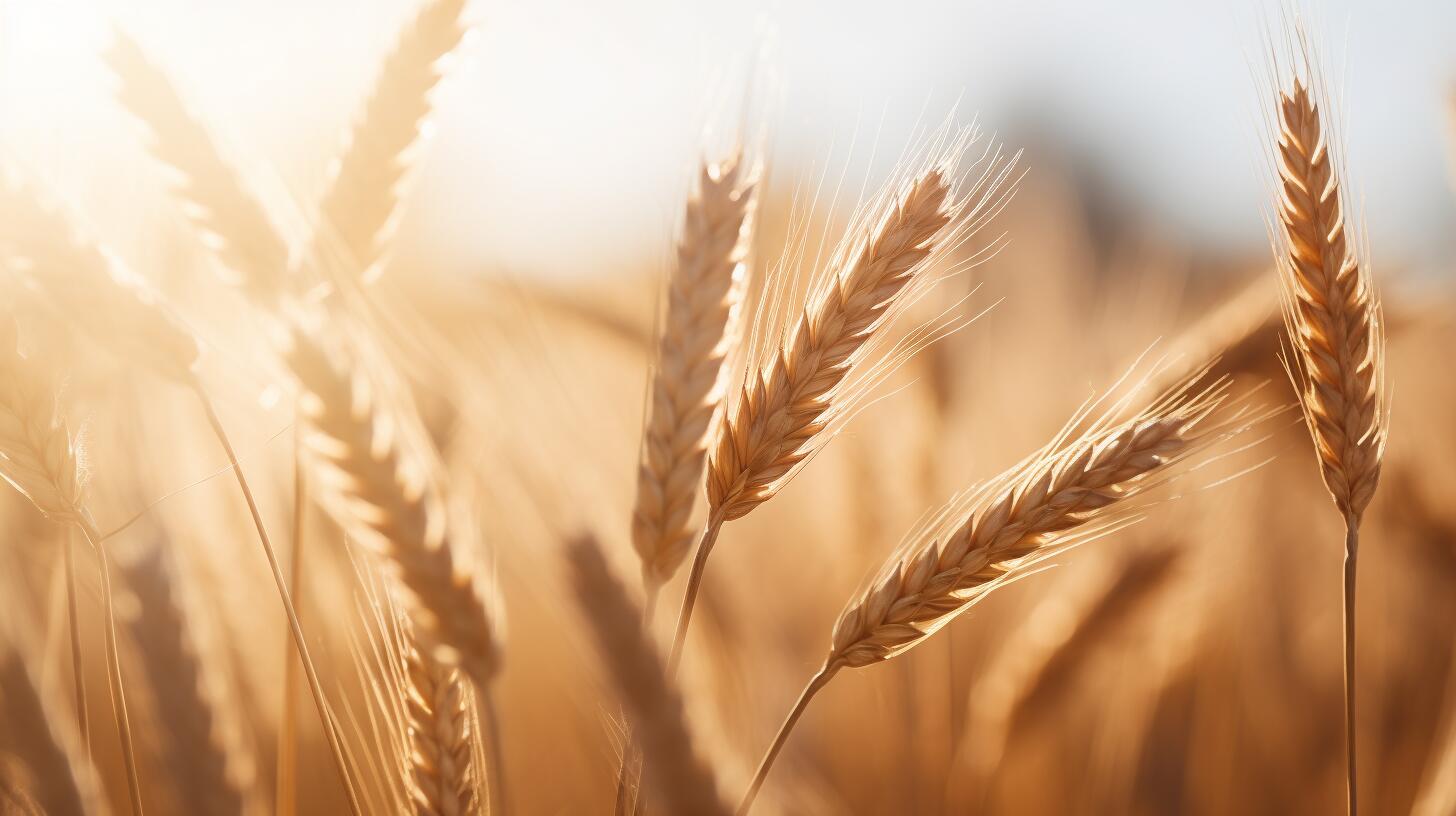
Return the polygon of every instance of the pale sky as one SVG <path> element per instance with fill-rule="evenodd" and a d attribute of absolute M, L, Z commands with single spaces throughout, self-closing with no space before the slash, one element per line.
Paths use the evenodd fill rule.
<path fill-rule="evenodd" d="M 1091 161 L 1127 197 L 1177 236 L 1194 242 L 1263 245 L 1259 101 L 1253 71 L 1260 61 L 1261 25 L 1278 18 L 1278 2 L 1169 2 L 1165 0 L 977 0 L 925 3 L 631 0 L 474 1 L 479 34 L 439 97 L 440 110 L 411 203 L 407 233 L 512 272 L 566 275 L 590 271 L 597 258 L 661 252 L 712 114 L 740 85 L 747 64 L 766 36 L 779 94 L 769 116 L 773 137 L 768 156 L 777 169 L 802 175 L 854 145 L 850 167 L 903 151 L 917 122 L 939 123 L 957 105 L 958 117 L 1015 139 L 1017 127 L 1034 126 Z M 384 50 L 415 4 L 401 0 L 252 0 L 246 3 L 193 0 L 0 0 L 0 150 L 43 175 L 123 236 L 134 196 L 155 174 L 140 158 L 136 129 L 117 110 L 96 56 L 111 21 L 118 21 L 170 70 L 246 160 L 304 198 L 311 195 Z M 1456 4 L 1445 0 L 1332 0 L 1310 3 L 1347 110 L 1350 175 L 1361 190 L 1375 254 L 1449 273 L 1456 208 L 1448 179 L 1445 102 L 1456 79 Z"/>

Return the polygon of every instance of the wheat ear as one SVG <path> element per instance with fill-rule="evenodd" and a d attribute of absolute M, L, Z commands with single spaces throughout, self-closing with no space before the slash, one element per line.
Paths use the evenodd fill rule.
<path fill-rule="evenodd" d="M 166 551 L 157 545 L 131 565 L 124 567 L 126 582 L 138 599 L 138 614 L 132 626 L 140 646 L 158 721 L 168 737 L 163 744 L 176 802 L 190 812 L 239 814 L 253 812 L 248 792 L 252 785 L 253 762 L 236 740 L 225 719 L 227 713 L 217 698 L 218 678 L 209 675 L 208 666 L 199 653 Z"/>
<path fill-rule="evenodd" d="M 0 732 L 0 791 L 13 784 L 31 800 L 34 810 L 16 809 L 17 814 L 30 812 L 71 816 L 106 812 L 94 769 L 62 722 L 47 715 L 50 708 L 46 696 L 11 639 L 6 637 L 7 645 L 0 649 L 0 721 L 6 725 Z M 9 772 L 3 761 L 13 756 L 21 765 L 20 773 Z M 10 813 L 4 802 L 0 800 L 0 811 Z"/>
<path fill-rule="evenodd" d="M 703 164 L 694 194 L 688 201 L 676 254 L 676 263 L 668 280 L 662 330 L 657 349 L 657 364 L 652 380 L 649 416 L 643 437 L 631 536 L 640 559 L 649 597 L 674 574 L 688 553 L 692 540 L 691 515 L 701 487 L 710 424 L 721 407 L 726 382 L 727 360 L 736 342 L 738 315 L 748 275 L 744 264 L 750 240 L 755 196 L 752 180 L 745 178 L 737 151 L 719 164 Z"/>
<path fill-rule="evenodd" d="M 462 18 L 467 0 L 428 0 L 400 34 L 391 52 L 386 56 L 374 86 L 347 137 L 344 150 L 332 170 L 329 184 L 320 203 L 320 229 L 315 235 L 315 253 L 327 251 L 319 242 L 336 240 L 358 281 L 368 281 L 378 276 L 398 217 L 401 190 L 431 112 L 431 93 L 443 76 L 442 63 L 460 44 L 468 30 Z"/>
<path fill-rule="evenodd" d="M 492 682 L 500 668 L 499 646 L 488 591 L 480 579 L 457 562 L 442 500 L 424 456 L 411 451 L 397 421 L 374 398 L 370 379 L 350 361 L 342 348 L 326 349 L 322 340 L 301 327 L 294 327 L 283 355 L 300 388 L 300 415 L 306 426 L 305 446 L 317 468 L 315 482 L 321 503 L 343 528 L 378 555 L 403 590 L 415 631 L 442 665 L 459 666 L 473 682 L 489 721 L 486 726 L 490 798 L 495 812 L 504 798 L 499 748 L 490 695 Z"/>
<path fill-rule="evenodd" d="M 473 764 L 475 752 L 473 714 L 470 702 L 470 689 L 458 669 L 442 665 L 411 643 L 405 646 L 405 678 L 407 682 L 406 716 L 411 748 L 409 762 L 413 782 L 412 793 L 416 816 L 461 816 L 478 812 L 478 795 Z"/>
<path fill-rule="evenodd" d="M 706 479 L 709 515 L 698 544 L 680 610 L 668 667 L 676 671 L 705 565 L 723 523 L 743 516 L 777 493 L 830 438 L 866 391 L 915 347 L 882 353 L 883 327 L 934 283 L 931 262 L 938 253 L 956 246 L 996 211 L 1009 194 L 1005 184 L 1011 168 L 996 153 L 971 191 L 957 200 L 950 172 L 965 144 L 958 144 L 899 189 L 892 187 L 884 202 L 848 234 L 795 320 L 761 367 L 750 364 L 742 387 L 711 443 Z"/>
<path fill-rule="evenodd" d="M 600 657 L 621 700 L 630 714 L 634 735 L 647 759 L 646 780 L 665 812 L 709 816 L 727 813 L 711 768 L 702 761 L 693 744 L 681 694 L 669 676 L 660 655 L 644 627 L 642 613 L 612 573 L 594 538 L 580 537 L 568 543 L 567 554 L 573 587 L 583 616 L 592 631 Z"/>
<path fill-rule="evenodd" d="M 1207 416 L 1224 401 L 1224 386 L 1217 384 L 1199 393 L 1177 390 L 1132 419 L 1110 428 L 1094 428 L 1068 444 L 1058 441 L 980 489 L 942 509 L 932 522 L 910 536 L 901 554 L 891 559 L 865 591 L 846 607 L 835 626 L 829 656 L 806 687 L 769 748 L 738 810 L 745 814 L 788 735 L 814 695 L 843 667 L 858 668 L 882 662 L 917 646 L 989 592 L 1017 576 L 1035 562 L 1085 537 L 1107 532 L 1129 500 L 1157 483 L 1156 474 L 1232 431 L 1224 424 L 1205 428 Z"/>
<path fill-rule="evenodd" d="M 1280 92 L 1278 103 L 1278 166 L 1279 178 L 1277 260 L 1285 292 L 1285 321 L 1293 351 L 1290 369 L 1327 488 L 1343 518 L 1346 532 L 1343 584 L 1344 664 L 1348 812 L 1353 816 L 1357 806 L 1355 698 L 1355 593 L 1360 520 L 1376 489 L 1388 431 L 1384 384 L 1384 341 L 1379 303 L 1373 279 L 1347 223 L 1341 183 L 1317 99 L 1306 82 L 1296 76 L 1290 90 Z"/>
<path fill-rule="evenodd" d="M 82 489 L 73 440 L 57 412 L 49 381 L 38 366 L 20 354 L 16 347 L 13 322 L 8 322 L 0 337 L 6 343 L 0 350 L 0 369 L 7 375 L 0 407 L 0 476 L 29 498 L 48 517 L 73 524 L 83 532 L 98 558 L 102 583 L 102 598 L 106 619 L 104 628 L 110 692 L 121 742 L 132 809 L 136 815 L 143 812 L 139 780 L 116 639 L 113 596 L 107 553 L 100 547 L 100 536 L 83 505 Z"/>
<path fill-rule="evenodd" d="M 104 58 L 119 82 L 118 100 L 148 131 L 154 156 L 177 176 L 174 190 L 184 211 L 223 266 L 231 273 L 230 282 L 240 286 L 252 299 L 264 306 L 273 306 L 289 292 L 289 247 L 254 194 L 247 189 L 236 168 L 230 165 L 203 122 L 193 113 L 161 67 L 149 60 L 138 44 L 117 29 Z"/>

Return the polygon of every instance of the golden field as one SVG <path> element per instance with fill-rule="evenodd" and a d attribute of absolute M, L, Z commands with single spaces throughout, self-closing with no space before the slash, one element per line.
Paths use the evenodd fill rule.
<path fill-rule="evenodd" d="M 745 90 L 707 134 L 647 254 L 610 254 L 587 275 L 520 274 L 468 250 L 400 237 L 400 221 L 470 202 L 419 202 L 410 183 L 430 150 L 432 107 L 478 14 L 461 0 L 426 0 L 401 25 L 317 181 L 281 183 L 263 152 L 225 137 L 195 103 L 207 77 L 176 75 L 121 28 L 99 54 L 123 131 L 103 136 L 116 175 L 90 178 L 92 208 L 69 203 L 67 171 L 6 153 L 0 188 L 0 476 L 0 813 L 366 813 L 1207 814 L 1456 814 L 1456 426 L 1445 360 L 1456 345 L 1450 278 L 1388 265 L 1364 239 L 1357 178 L 1347 177 L 1337 95 L 1325 90 L 1324 40 L 1286 20 L 1265 81 L 1248 87 L 1268 164 L 1263 210 L 1274 251 L 1195 246 L 1098 203 L 1074 170 L 951 112 L 876 150 L 901 157 L 890 171 L 777 161 L 772 108 Z M 1347 802 L 1345 626 L 1352 623 L 1357 800 Z M 1348 620 L 1341 576 L 1358 531 L 1358 592 Z M 545 229 L 531 240 L 590 253 L 572 234 Z"/>

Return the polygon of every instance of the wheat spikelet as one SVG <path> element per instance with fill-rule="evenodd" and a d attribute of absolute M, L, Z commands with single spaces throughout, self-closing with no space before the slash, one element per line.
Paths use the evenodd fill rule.
<path fill-rule="evenodd" d="M 175 191 L 185 212 L 209 248 L 230 273 L 229 280 L 263 306 L 274 306 L 288 291 L 289 248 L 260 203 L 227 160 L 206 127 L 189 108 L 162 68 L 148 59 L 138 44 L 117 29 L 104 58 L 119 81 L 118 98 L 122 105 L 145 126 L 150 136 L 152 154 L 176 175 Z"/>
<path fill-rule="evenodd" d="M 320 203 L 320 222 L 345 253 L 354 275 L 362 282 L 378 276 L 391 233 L 398 219 L 399 191 L 413 160 L 412 152 L 422 137 L 431 108 L 430 93 L 442 77 L 441 62 L 461 43 L 467 29 L 461 17 L 467 0 L 429 0 L 402 33 L 383 64 L 373 90 L 350 133 L 343 153 L 333 170 L 328 187 Z M 314 253 L 325 251 L 316 241 Z"/>
<path fill-rule="evenodd" d="M 61 521 L 74 521 L 81 500 L 82 478 L 71 436 L 57 409 L 53 384 L 42 368 L 19 353 L 14 319 L 0 314 L 0 475 L 30 500 L 45 516 Z"/>
<path fill-rule="evenodd" d="M 217 697 L 218 682 L 200 656 L 164 548 L 155 545 L 124 570 L 128 584 L 138 600 L 138 613 L 132 625 L 152 692 L 153 709 L 164 736 L 161 746 L 170 780 L 170 791 L 186 812 L 235 814 L 257 812 L 249 792 L 253 789 L 255 764 L 226 721 L 228 713 Z"/>
<path fill-rule="evenodd" d="M 1279 102 L 1279 266 L 1286 292 L 1286 324 L 1295 353 L 1293 369 L 1305 417 L 1316 447 L 1325 483 L 1341 513 L 1356 527 L 1376 488 L 1387 434 L 1383 384 L 1384 344 L 1378 300 L 1368 268 L 1360 259 L 1354 235 L 1350 235 L 1338 177 L 1316 99 L 1305 83 L 1296 77 L 1291 91 L 1281 92 Z"/>
<path fill-rule="evenodd" d="M 478 795 L 474 770 L 475 738 L 469 688 L 457 669 L 443 666 L 411 644 L 406 644 L 404 675 L 407 681 L 406 717 L 411 746 L 409 764 L 413 782 L 411 790 L 415 813 L 419 816 L 457 816 L 478 812 Z"/>
<path fill-rule="evenodd" d="M 642 614 L 608 566 L 596 542 L 589 536 L 570 541 L 567 552 L 573 586 L 584 619 L 588 622 L 613 685 L 629 713 L 634 739 L 640 744 L 647 763 L 645 778 L 664 813 L 709 815 L 728 813 L 721 800 L 714 775 L 695 750 L 680 692 L 669 677 L 661 657 L 642 624 Z"/>
<path fill-rule="evenodd" d="M 27 284 L 45 295 L 62 314 L 104 346 L 121 357 L 146 364 L 163 377 L 190 384 L 199 354 L 198 344 L 190 332 L 178 322 L 159 297 L 105 248 L 79 233 L 66 214 L 8 176 L 0 179 L 0 209 L 9 216 L 0 223 L 0 254 L 18 263 Z"/>
<path fill-rule="evenodd" d="M 417 634 L 428 641 L 436 659 L 447 665 L 459 665 L 482 689 L 499 670 L 499 654 L 486 592 L 480 581 L 457 564 L 441 499 L 426 469 L 406 446 L 391 418 L 377 405 L 368 379 L 350 368 L 342 353 L 326 350 L 319 339 L 298 328 L 283 356 L 301 389 L 300 415 L 307 424 L 306 446 L 319 468 L 319 490 L 326 508 L 344 528 L 382 556 L 406 593 Z"/>
<path fill-rule="evenodd" d="M 651 390 L 650 416 L 644 432 L 631 534 L 649 587 L 667 581 L 686 558 L 692 539 L 691 516 L 700 487 L 710 425 L 722 401 L 728 358 L 737 337 L 736 326 L 747 275 L 744 262 L 750 240 L 754 193 L 752 181 L 744 179 L 738 153 L 717 165 L 703 165 L 695 195 L 689 200 L 677 249 L 677 261 L 667 286 L 667 302 Z"/>

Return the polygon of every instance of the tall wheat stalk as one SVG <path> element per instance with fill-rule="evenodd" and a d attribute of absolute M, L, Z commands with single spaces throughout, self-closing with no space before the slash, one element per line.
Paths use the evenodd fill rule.
<path fill-rule="evenodd" d="M 1285 323 L 1293 351 L 1287 363 L 1318 458 L 1325 485 L 1344 521 L 1343 633 L 1348 812 L 1353 816 L 1357 810 L 1356 716 L 1356 585 L 1360 522 L 1377 486 L 1388 432 L 1382 318 L 1373 278 L 1347 222 L 1337 155 L 1332 155 L 1332 137 L 1321 115 L 1321 101 L 1311 89 L 1312 69 L 1306 62 L 1306 77 L 1295 74 L 1288 89 L 1279 91 L 1277 154 L 1278 176 L 1276 259 L 1284 289 Z"/>
<path fill-rule="evenodd" d="M 1218 384 L 1197 393 L 1179 388 L 1133 418 L 1108 428 L 1100 423 L 1070 442 L 1061 438 L 981 488 L 943 508 L 931 522 L 909 536 L 902 550 L 883 567 L 877 578 L 843 611 L 834 629 L 829 655 L 800 695 L 768 749 L 737 811 L 746 814 L 788 735 L 812 699 L 842 668 L 858 668 L 886 661 L 918 645 L 994 589 L 1023 573 L 1033 563 L 1081 540 L 1108 532 L 1123 516 L 1129 500 L 1158 483 L 1157 474 L 1242 427 L 1240 415 L 1211 427 L 1204 421 L 1224 400 L 1224 385 Z"/>
<path fill-rule="evenodd" d="M 1006 184 L 1013 162 L 1003 162 L 998 151 L 980 164 L 981 174 L 961 197 L 954 195 L 953 171 L 972 134 L 962 134 L 951 147 L 938 154 L 903 186 L 892 186 L 849 233 L 828 266 L 819 274 L 797 319 L 778 337 L 764 337 L 762 365 L 750 359 L 743 385 L 710 443 L 706 480 L 709 514 L 697 547 L 680 610 L 668 667 L 675 672 L 707 561 L 724 522 L 742 517 L 776 494 L 832 436 L 870 389 L 918 348 L 916 343 L 884 349 L 884 328 L 910 303 L 936 282 L 931 270 L 936 256 L 955 247 L 999 209 L 1010 193 Z"/>

